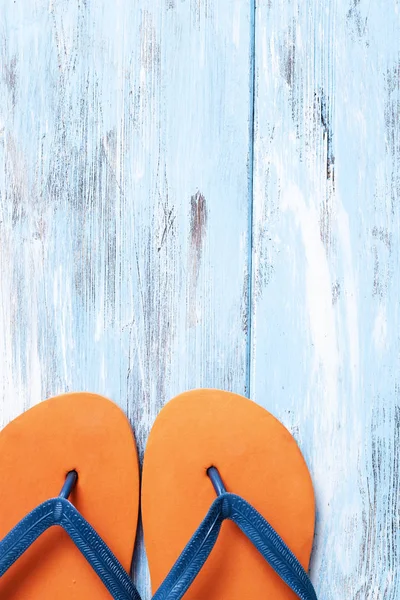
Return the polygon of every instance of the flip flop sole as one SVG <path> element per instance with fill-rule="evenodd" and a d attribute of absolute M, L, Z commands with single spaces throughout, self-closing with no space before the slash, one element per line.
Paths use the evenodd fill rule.
<path fill-rule="evenodd" d="M 86 393 L 72 393 L 49 399 L 32 408 L 6 426 L 0 433 L 0 540 L 15 524 L 40 503 L 59 494 L 68 471 L 77 470 L 78 482 L 69 499 L 108 545 L 125 569 L 129 572 L 137 527 L 139 495 L 139 473 L 136 446 L 129 423 L 124 414 L 116 405 L 102 396 Z M 66 533 L 60 527 L 53 527 L 44 533 L 16 562 L 0 579 L 0 599 L 5 600 L 67 600 L 109 599 L 111 595 Z"/>
<path fill-rule="evenodd" d="M 313 486 L 306 464 L 294 439 L 284 426 L 268 412 L 250 400 L 234 394 L 217 390 L 196 390 L 178 396 L 166 405 L 157 418 L 149 437 L 144 460 L 142 487 L 142 511 L 146 551 L 148 556 L 153 592 L 159 587 L 215 499 L 215 492 L 206 471 L 211 466 L 217 467 L 228 491 L 240 495 L 254 506 L 270 523 L 294 553 L 304 568 L 308 568 L 314 532 L 315 511 Z M 277 600 L 287 600 L 297 597 L 276 574 L 242 533 L 231 521 L 223 522 L 219 538 L 207 561 L 184 598 L 188 600 L 234 600 L 270 598 Z"/>

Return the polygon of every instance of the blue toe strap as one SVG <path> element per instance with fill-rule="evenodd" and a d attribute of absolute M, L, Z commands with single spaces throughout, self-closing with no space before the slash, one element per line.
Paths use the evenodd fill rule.
<path fill-rule="evenodd" d="M 0 578 L 7 570 L 29 547 L 42 533 L 52 526 L 59 525 L 65 530 L 102 581 L 115 600 L 140 600 L 140 597 L 132 581 L 116 557 L 92 527 L 69 501 L 61 497 L 56 497 L 41 504 L 17 524 L 0 543 Z"/>
<path fill-rule="evenodd" d="M 302 600 L 318 600 L 312 584 L 307 574 L 295 556 L 268 522 L 249 503 L 239 496 L 229 493 L 222 493 L 213 503 L 207 515 L 185 548 L 172 569 L 157 591 L 153 600 L 180 600 L 188 589 L 208 557 L 217 539 L 223 520 L 230 519 L 239 527 L 271 566 L 283 580 L 296 594 Z"/>
<path fill-rule="evenodd" d="M 154 596 L 153 600 L 180 600 L 192 583 L 204 564 L 216 542 L 222 523 L 226 519 L 233 520 L 277 573 L 301 600 L 318 600 L 315 591 L 307 574 L 295 556 L 267 521 L 244 499 L 234 494 L 222 492 L 213 503 L 207 515 L 185 548 L 172 569 Z M 115 600 L 141 600 L 139 595 L 129 576 L 112 552 L 92 527 L 69 501 L 60 496 L 41 504 L 15 526 L 0 543 L 0 578 L 42 533 L 52 526 L 59 525 L 65 530 L 102 581 Z"/>

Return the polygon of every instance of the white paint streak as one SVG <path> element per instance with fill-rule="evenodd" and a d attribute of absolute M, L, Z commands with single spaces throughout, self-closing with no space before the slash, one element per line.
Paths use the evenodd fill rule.
<path fill-rule="evenodd" d="M 233 11 L 233 18 L 232 39 L 236 49 L 240 48 L 240 40 L 241 24 L 242 20 L 241 13 L 242 4 L 241 0 L 236 0 Z"/>
<path fill-rule="evenodd" d="M 303 244 L 305 265 L 305 292 L 307 300 L 306 304 L 308 312 L 310 333 L 314 350 L 314 364 L 310 373 L 311 379 L 318 378 L 321 368 L 324 375 L 321 388 L 326 399 L 327 418 L 333 417 L 336 413 L 337 400 L 338 348 L 334 314 L 332 306 L 332 284 L 328 265 L 324 249 L 321 241 L 318 214 L 314 206 L 307 205 L 299 189 L 293 185 L 287 185 L 282 191 L 282 200 L 281 207 L 283 211 L 291 210 L 301 232 Z"/>
<path fill-rule="evenodd" d="M 359 343 L 359 317 L 357 308 L 359 300 L 357 288 L 357 280 L 353 262 L 353 256 L 351 244 L 351 233 L 348 215 L 345 210 L 338 194 L 336 195 L 337 209 L 337 222 L 338 240 L 340 245 L 341 255 L 343 263 L 345 299 L 345 311 L 347 326 L 347 344 L 349 349 L 350 367 L 352 378 L 352 396 L 354 397 L 358 390 L 360 382 L 359 375 L 360 352 Z"/>
<path fill-rule="evenodd" d="M 382 353 L 386 349 L 387 339 L 387 318 L 386 311 L 384 305 L 380 304 L 378 308 L 373 327 L 373 337 L 376 348 L 379 353 Z"/>

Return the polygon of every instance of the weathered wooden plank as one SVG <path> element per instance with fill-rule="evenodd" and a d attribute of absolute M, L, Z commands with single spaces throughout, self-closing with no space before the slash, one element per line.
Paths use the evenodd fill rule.
<path fill-rule="evenodd" d="M 360 0 L 259 1 L 256 7 L 256 118 L 253 251 L 252 373 L 250 394 L 279 417 L 295 434 L 311 469 L 317 496 L 317 527 L 311 574 L 321 598 L 397 599 L 400 595 L 399 564 L 399 334 L 399 240 L 400 143 L 399 126 L 400 92 L 400 15 L 398 2 L 390 0 L 379 3 Z"/>
<path fill-rule="evenodd" d="M 13 3 L 3 0 L 0 13 L 1 59 L 0 104 L 0 355 L 0 426 L 42 398 L 68 390 L 87 389 L 113 398 L 129 413 L 142 454 L 149 427 L 162 404 L 171 396 L 193 386 L 221 387 L 244 393 L 246 376 L 248 297 L 248 201 L 250 16 L 248 5 L 237 0 L 107 2 L 40 0 Z M 150 595 L 143 548 L 140 544 L 134 576 L 145 599 Z"/>

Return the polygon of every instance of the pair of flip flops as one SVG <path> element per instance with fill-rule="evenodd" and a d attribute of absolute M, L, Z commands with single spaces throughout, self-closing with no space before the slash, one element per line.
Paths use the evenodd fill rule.
<path fill-rule="evenodd" d="M 259 598 L 316 600 L 316 594 L 307 574 L 314 532 L 314 494 L 309 472 L 296 442 L 284 426 L 265 410 L 246 398 L 218 390 L 195 390 L 176 397 L 162 409 L 151 431 L 144 458 L 141 497 L 141 506 L 146 548 L 155 600 L 201 599 L 214 600 L 255 600 Z M 5 427 L 0 434 L 0 593 L 1 600 L 90 599 L 141 600 L 129 576 L 138 519 L 140 490 L 138 459 L 135 442 L 128 420 L 117 406 L 103 397 L 87 393 L 72 393 L 52 398 L 32 408 Z"/>

